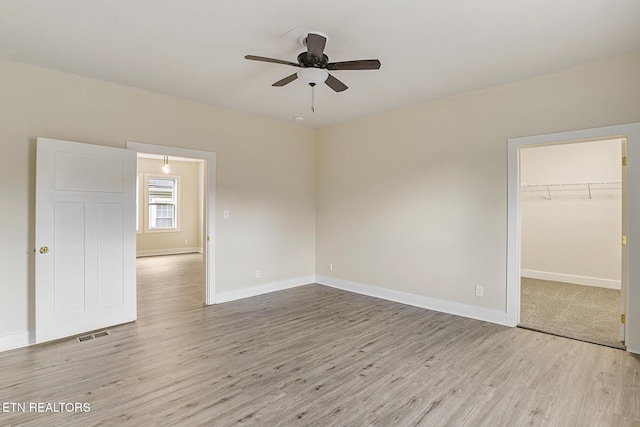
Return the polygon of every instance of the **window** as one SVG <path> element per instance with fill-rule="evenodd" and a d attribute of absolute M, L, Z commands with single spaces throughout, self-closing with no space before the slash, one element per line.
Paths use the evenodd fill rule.
<path fill-rule="evenodd" d="M 178 222 L 178 201 L 179 177 L 166 177 L 146 176 L 146 186 L 147 220 L 145 226 L 145 232 L 154 231 L 176 231 L 179 229 Z"/>

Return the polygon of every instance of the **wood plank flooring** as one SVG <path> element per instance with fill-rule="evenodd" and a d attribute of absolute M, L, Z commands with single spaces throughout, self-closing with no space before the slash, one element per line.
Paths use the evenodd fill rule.
<path fill-rule="evenodd" d="M 0 353 L 0 402 L 89 402 L 90 412 L 74 413 L 1 412 L 0 425 L 136 425 L 281 426 L 517 426 L 524 425 L 581 426 L 640 425 L 640 359 L 623 351 L 516 328 L 508 328 L 315 285 L 301 287 L 210 307 L 203 307 L 201 259 L 198 254 L 140 259 L 138 265 L 139 321 L 109 329 L 112 335 L 80 344 L 67 340 Z"/>

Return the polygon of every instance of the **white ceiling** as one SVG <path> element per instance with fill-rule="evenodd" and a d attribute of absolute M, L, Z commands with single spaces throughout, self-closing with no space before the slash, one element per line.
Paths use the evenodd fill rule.
<path fill-rule="evenodd" d="M 0 59 L 26 63 L 184 98 L 233 110 L 291 122 L 294 115 L 305 115 L 304 126 L 321 127 L 522 79 L 605 58 L 640 51 L 640 0 L 323 0 L 0 0 Z M 246 54 L 265 56 L 296 62 L 297 54 L 306 49 L 297 43 L 298 36 L 309 31 L 320 31 L 330 36 L 325 51 L 331 61 L 378 58 L 383 63 L 380 70 L 331 72 L 350 88 L 337 94 L 324 84 L 316 89 L 316 113 L 310 111 L 311 89 L 298 80 L 278 89 L 270 84 L 298 70 L 290 66 L 244 60 Z"/>

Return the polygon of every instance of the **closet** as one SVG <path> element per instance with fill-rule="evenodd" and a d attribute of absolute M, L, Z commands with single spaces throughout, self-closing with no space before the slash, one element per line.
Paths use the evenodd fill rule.
<path fill-rule="evenodd" d="M 521 211 L 521 307 L 520 326 L 568 337 L 616 347 L 624 347 L 620 341 L 622 192 L 622 159 L 623 140 L 611 140 L 556 144 L 523 148 L 520 153 Z"/>

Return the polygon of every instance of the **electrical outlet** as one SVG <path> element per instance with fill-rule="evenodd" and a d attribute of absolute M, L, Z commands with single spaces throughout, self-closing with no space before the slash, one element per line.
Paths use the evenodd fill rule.
<path fill-rule="evenodd" d="M 257 269 L 256 271 L 255 269 L 255 278 L 260 278 L 261 276 L 261 270 Z"/>
<path fill-rule="evenodd" d="M 479 285 L 476 285 L 475 288 L 475 295 L 478 297 L 483 297 L 483 293 L 484 289 L 483 286 Z"/>
<path fill-rule="evenodd" d="M 230 217 L 229 211 L 228 210 L 224 210 L 223 213 L 223 218 L 225 219 L 229 219 Z"/>
<path fill-rule="evenodd" d="M 334 264 L 330 263 L 328 265 L 328 269 L 331 273 L 333 270 L 333 265 Z"/>

